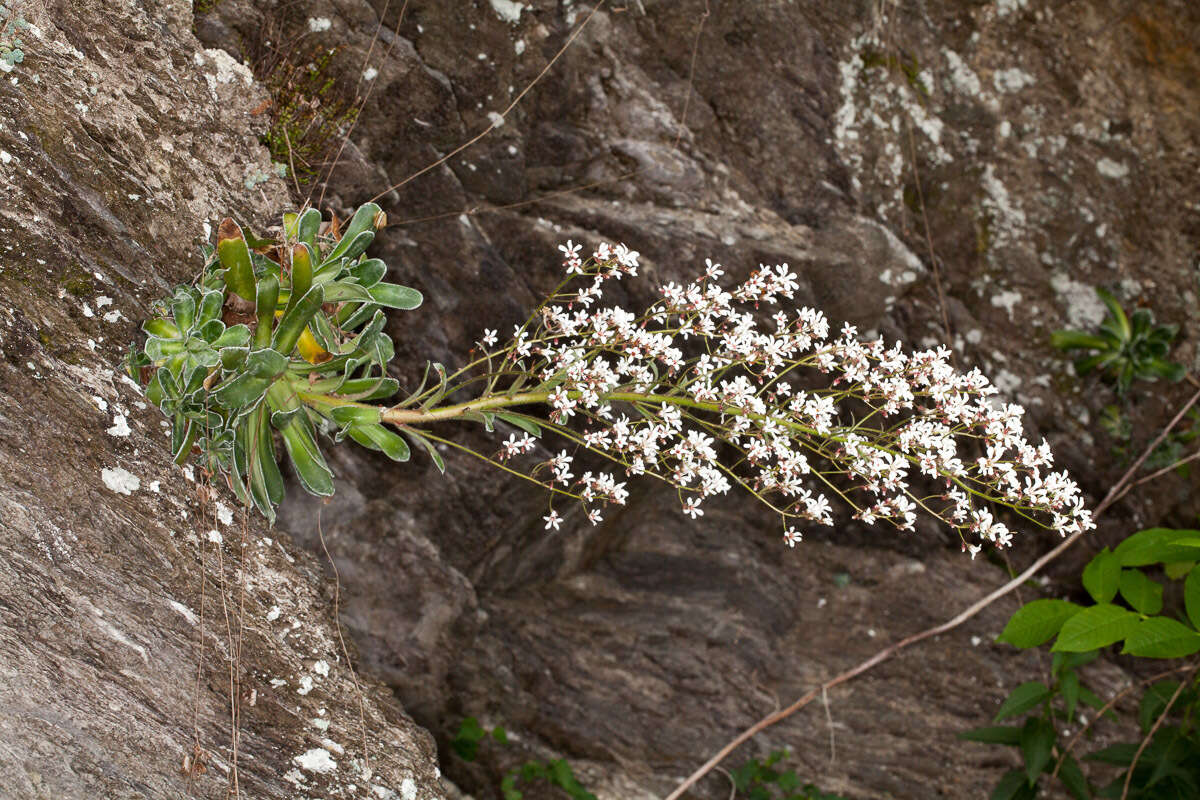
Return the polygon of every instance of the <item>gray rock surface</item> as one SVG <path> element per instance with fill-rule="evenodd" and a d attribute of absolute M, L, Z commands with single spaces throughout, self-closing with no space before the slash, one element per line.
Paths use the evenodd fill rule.
<path fill-rule="evenodd" d="M 265 97 L 247 70 L 222 51 L 204 50 L 192 36 L 189 2 L 11 3 L 34 28 L 24 34 L 26 59 L 0 80 L 0 593 L 0 798 L 173 798 L 442 797 L 432 742 L 377 681 L 350 673 L 336 629 L 330 584 L 314 556 L 253 519 L 244 525 L 229 491 L 209 492 L 202 478 L 170 465 L 160 415 L 120 373 L 120 361 L 151 301 L 197 270 L 206 221 L 228 210 L 258 224 L 287 202 L 281 181 L 271 181 L 246 191 L 246 178 L 270 166 L 255 137 L 263 122 L 249 113 Z"/>
<path fill-rule="evenodd" d="M 458 456 L 444 478 L 425 460 L 401 466 L 342 448 L 331 454 L 340 493 L 324 506 L 292 489 L 277 531 L 220 522 L 214 499 L 168 463 L 157 415 L 118 374 L 118 359 L 151 301 L 197 269 L 196 245 L 225 213 L 261 226 L 294 200 L 257 140 L 271 117 L 267 94 L 239 63 L 250 58 L 269 85 L 264 53 L 322 56 L 339 96 L 368 98 L 323 197 L 338 214 L 404 180 L 484 129 L 547 65 L 589 8 L 562 1 L 219 0 L 193 21 L 188 2 L 13 2 L 33 24 L 24 62 L 0 79 L 0 436 L 0 797 L 223 797 L 231 781 L 230 675 L 240 702 L 238 787 L 251 797 L 442 796 L 430 733 L 442 744 L 441 767 L 478 798 L 495 796 L 500 775 L 530 757 L 565 756 L 602 800 L 661 796 L 737 731 L 887 643 L 943 620 L 1003 580 L 1000 569 L 967 559 L 934 528 L 903 536 L 849 525 L 809 531 L 801 548 L 783 548 L 774 523 L 743 502 L 714 505 L 697 524 L 680 518 L 672 496 L 645 485 L 605 525 L 544 533 L 545 497 Z M 712 256 L 736 275 L 784 260 L 802 270 L 801 302 L 914 345 L 947 339 L 1030 409 L 1029 422 L 1096 496 L 1119 474 L 1112 442 L 1093 423 L 1112 392 L 1075 376 L 1047 343 L 1049 330 L 1097 322 L 1090 286 L 1104 284 L 1185 328 L 1176 358 L 1195 359 L 1200 145 L 1200 14 L 1185 0 L 1079 2 L 751 3 L 610 2 L 497 129 L 460 155 L 383 196 L 392 226 L 376 247 L 400 281 L 423 289 L 427 305 L 393 321 L 402 379 L 416 380 L 426 360 L 461 363 L 484 326 L 506 329 L 557 280 L 557 242 L 623 240 L 643 253 L 646 276 L 617 299 L 638 305 Z M 1037 656 L 990 643 L 1017 601 L 1007 600 L 958 631 L 913 649 L 761 736 L 728 765 L 786 746 L 801 776 L 853 798 L 984 797 L 1012 758 L 953 735 L 987 721 L 1008 689 L 1043 672 Z M 1067 579 L 1093 549 L 1144 524 L 1194 518 L 1200 493 L 1174 478 L 1134 494 L 1057 574 Z M 444 746 L 467 714 L 509 729 L 514 743 L 467 766 Z M 358 698 L 334 625 L 333 588 L 315 519 L 338 567 L 341 618 L 358 665 L 372 778 L 365 778 Z M 1188 388 L 1144 387 L 1128 410 L 1146 438 Z M 1117 664 L 1097 663 L 1089 674 L 1101 694 L 1128 679 Z M 1029 531 L 1013 558 L 1021 563 L 1052 543 Z M 715 773 L 692 796 L 728 797 L 728 781 Z M 487 450 L 485 434 L 462 425 L 453 435 Z M 206 771 L 181 769 L 198 742 Z"/>

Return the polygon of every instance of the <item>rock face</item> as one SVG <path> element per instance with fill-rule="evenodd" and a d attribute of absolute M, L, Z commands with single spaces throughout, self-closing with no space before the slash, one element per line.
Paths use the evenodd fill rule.
<path fill-rule="evenodd" d="M 428 305 L 393 324 L 407 379 L 415 380 L 426 359 L 460 364 L 485 325 L 505 330 L 558 279 L 555 243 L 620 239 L 643 253 L 648 279 L 622 287 L 621 303 L 644 304 L 658 282 L 689 276 L 709 256 L 740 276 L 759 263 L 789 262 L 803 271 L 799 302 L 916 346 L 947 341 L 1029 409 L 1028 423 L 1098 497 L 1119 472 L 1114 441 L 1094 424 L 1112 391 L 1078 378 L 1047 342 L 1054 328 L 1095 326 L 1104 314 L 1090 287 L 1103 284 L 1185 328 L 1176 359 L 1194 359 L 1198 110 L 1197 9 L 1189 3 L 934 2 L 903 11 L 873 3 L 632 2 L 591 8 L 567 2 L 410 3 L 401 21 L 395 3 L 319 0 L 278 5 L 226 0 L 198 24 L 206 43 L 244 56 L 258 51 L 261 30 L 284 31 L 310 48 L 339 48 L 329 68 L 343 91 L 368 98 L 355 126 L 353 155 L 320 191 L 343 211 L 383 190 L 394 229 L 378 248 L 402 280 L 423 288 Z M 427 464 L 404 468 L 346 453 L 339 464 L 345 488 L 326 510 L 326 534 L 347 583 L 347 621 L 370 669 L 393 685 L 413 715 L 446 742 L 463 716 L 476 715 L 517 732 L 521 745 L 488 753 L 480 767 L 445 758 L 443 766 L 472 791 L 491 797 L 502 772 L 530 756 L 566 755 L 604 797 L 658 797 L 733 734 L 796 694 L 897 638 L 948 618 L 1003 577 L 964 558 L 936 529 L 905 537 L 851 526 L 810 531 L 802 551 L 781 549 L 773 522 L 736 503 L 685 526 L 670 497 L 646 487 L 619 518 L 549 538 L 541 528 L 546 499 L 457 457 L 444 480 Z M 755 752 L 790 747 L 803 774 L 852 797 L 984 796 L 1004 767 L 988 748 L 959 745 L 953 733 L 986 721 L 1007 688 L 1036 676 L 1034 663 L 990 642 L 1014 606 L 1008 602 L 960 631 L 899 659 L 762 737 Z M 1112 514 L 1098 544 L 1196 507 L 1186 484 L 1167 482 Z M 1162 384 L 1141 389 L 1128 410 L 1143 442 L 1185 395 Z M 285 513 L 287 526 L 312 544 L 313 504 L 296 500 Z M 491 125 L 495 129 L 465 151 L 408 180 Z M 714 775 L 695 796 L 724 797 L 729 786 Z M 1030 530 L 1018 560 L 1050 544 Z M 584 20 L 587 27 L 543 77 L 542 72 Z M 486 450 L 488 439 L 466 428 L 455 434 Z M 1068 578 L 1087 555 L 1083 547 L 1061 570 Z"/>
<path fill-rule="evenodd" d="M 782 547 L 774 521 L 734 500 L 692 523 L 678 516 L 673 496 L 642 486 L 621 514 L 550 537 L 541 527 L 546 498 L 457 455 L 444 478 L 426 461 L 399 466 L 343 448 L 332 455 L 339 495 L 322 507 L 292 488 L 277 531 L 221 523 L 214 500 L 169 465 L 156 415 L 114 371 L 150 301 L 195 272 L 203 227 L 227 213 L 262 224 L 290 201 L 256 136 L 268 125 L 269 98 L 240 65 L 247 58 L 271 86 L 281 51 L 341 98 L 364 98 L 350 142 L 312 196 L 342 214 L 379 192 L 393 225 L 375 248 L 400 280 L 424 291 L 426 307 L 392 322 L 403 379 L 417 380 L 426 359 L 461 364 L 484 326 L 506 330 L 558 280 L 557 242 L 621 240 L 643 253 L 646 277 L 614 299 L 637 306 L 711 257 L 735 276 L 785 260 L 803 273 L 799 302 L 912 345 L 947 341 L 1029 409 L 1028 423 L 1098 497 L 1118 473 L 1113 440 L 1091 423 L 1114 398 L 1102 385 L 1077 379 L 1047 341 L 1051 329 L 1094 325 L 1104 315 L 1089 287 L 1103 284 L 1185 328 L 1175 359 L 1195 361 L 1200 142 L 1200 10 L 1185 0 L 1144 3 L 932 0 L 914 9 L 875 3 L 610 2 L 597 11 L 576 2 L 215 1 L 193 21 L 187 3 L 24 2 L 27 60 L 1 79 L 0 344 L 0 529 L 4 536 L 0 790 L 17 797 L 220 796 L 231 781 L 230 678 L 240 702 L 238 786 L 249 796 L 436 796 L 431 740 L 370 677 L 382 679 L 444 746 L 467 714 L 510 729 L 510 747 L 486 746 L 472 766 L 442 748 L 441 766 L 476 797 L 493 797 L 502 774 L 529 758 L 565 757 L 600 798 L 660 797 L 739 730 L 889 642 L 946 619 L 1004 579 L 932 528 L 904 536 L 851 526 L 811 531 L 796 551 Z M 850 797 L 983 797 L 1008 765 L 992 748 L 956 743 L 954 733 L 986 722 L 1007 690 L 1040 674 L 1036 656 L 991 644 L 1014 600 L 866 675 L 762 736 L 730 762 L 787 747 L 801 776 Z M 1145 524 L 1195 514 L 1198 495 L 1180 480 L 1153 485 L 1110 516 L 1096 547 Z M 336 629 L 317 515 L 340 576 L 340 615 L 362 671 L 363 719 Z M 1129 414 L 1145 439 L 1185 390 L 1158 384 L 1136 393 Z M 1090 675 L 1101 690 L 1124 679 L 1116 666 L 1098 664 Z M 714 774 L 692 796 L 728 797 L 728 781 Z M 407 181 L 490 125 L 498 127 L 463 152 Z M 207 771 L 180 772 L 198 740 Z M 1028 530 L 1018 562 L 1049 544 Z M 490 439 L 465 427 L 453 435 L 484 450 Z"/>
<path fill-rule="evenodd" d="M 248 192 L 244 181 L 270 166 L 255 136 L 263 121 L 250 113 L 265 97 L 245 69 L 222 51 L 205 50 L 192 38 L 190 2 L 63 3 L 9 3 L 32 27 L 23 34 L 25 59 L 0 82 L 0 476 L 0 798 L 337 797 L 432 798 L 442 796 L 431 738 L 405 715 L 389 691 L 365 676 L 354 681 L 336 630 L 330 584 L 313 556 L 252 518 L 246 525 L 227 491 L 210 492 L 202 478 L 170 465 L 157 409 L 148 409 L 135 385 L 120 374 L 120 360 L 150 302 L 196 271 L 207 218 L 228 211 L 257 224 L 287 203 L 281 181 L 269 181 Z"/>

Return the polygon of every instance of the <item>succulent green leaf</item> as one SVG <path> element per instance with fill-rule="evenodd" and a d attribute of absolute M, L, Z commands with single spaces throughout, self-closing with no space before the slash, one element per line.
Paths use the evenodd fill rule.
<path fill-rule="evenodd" d="M 164 339 L 172 339 L 180 337 L 182 333 L 178 327 L 172 322 L 165 318 L 153 318 L 143 323 L 142 330 L 150 336 L 157 337 Z"/>
<path fill-rule="evenodd" d="M 201 292 L 201 297 L 197 314 L 197 324 L 202 325 L 206 324 L 210 321 L 219 320 L 224 302 L 223 292 L 211 290 L 206 290 Z"/>
<path fill-rule="evenodd" d="M 219 350 L 227 348 L 242 348 L 247 346 L 251 339 L 251 333 L 249 328 L 244 324 L 239 324 L 226 328 L 216 339 L 212 341 L 212 347 Z"/>
<path fill-rule="evenodd" d="M 1109 342 L 1101 336 L 1074 330 L 1059 330 L 1051 333 L 1051 343 L 1053 347 L 1064 350 L 1081 349 L 1090 349 L 1103 350 L 1108 348 Z"/>
<path fill-rule="evenodd" d="M 379 424 L 381 419 L 381 408 L 371 406 L 345 405 L 331 408 L 328 412 L 329 416 L 337 423 L 341 425 L 354 424 Z"/>
<path fill-rule="evenodd" d="M 171 310 L 177 327 L 184 332 L 190 332 L 196 320 L 196 299 L 192 291 L 180 286 L 173 296 L 170 302 Z"/>
<path fill-rule="evenodd" d="M 389 398 L 399 390 L 399 382 L 393 378 L 363 378 L 347 380 L 343 382 L 337 391 L 338 396 L 350 400 L 362 402 Z"/>
<path fill-rule="evenodd" d="M 181 416 L 175 416 L 172 429 L 171 446 L 173 461 L 180 466 L 188 459 L 193 445 L 199 433 L 199 426 Z"/>
<path fill-rule="evenodd" d="M 368 448 L 382 452 L 394 461 L 401 462 L 409 461 L 410 455 L 410 449 L 404 438 L 380 425 L 374 424 L 354 424 L 349 431 L 349 435 L 358 443 Z"/>
<path fill-rule="evenodd" d="M 272 383 L 274 379 L 261 377 L 243 372 L 237 374 L 222 384 L 216 387 L 211 393 L 212 399 L 223 407 L 235 411 L 249 408 L 257 404 L 262 398 Z"/>
<path fill-rule="evenodd" d="M 1122 340 L 1127 340 L 1131 337 L 1132 331 L 1130 323 L 1122 307 L 1113 294 L 1102 287 L 1096 287 L 1096 292 L 1098 296 L 1108 309 L 1110 317 L 1114 324 L 1114 332 L 1118 334 Z"/>
<path fill-rule="evenodd" d="M 373 240 L 376 219 L 380 218 L 381 210 L 376 203 L 366 203 L 359 207 L 356 211 L 338 243 L 330 253 L 326 255 L 325 260 L 327 262 L 345 257 L 352 258 L 348 253 L 357 238 L 364 233 L 370 233 Z M 363 245 L 364 250 L 367 245 Z"/>
<path fill-rule="evenodd" d="M 1131 634 L 1139 622 L 1139 615 L 1115 605 L 1106 603 L 1087 608 L 1073 616 L 1065 622 L 1051 651 L 1082 652 L 1098 649 L 1122 640 Z"/>
<path fill-rule="evenodd" d="M 214 343 L 224 332 L 225 326 L 221 319 L 210 319 L 202 325 L 198 332 L 200 339 L 209 344 Z"/>
<path fill-rule="evenodd" d="M 312 317 L 319 312 L 324 301 L 324 290 L 322 286 L 315 285 L 293 306 L 287 311 L 276 329 L 272 349 L 289 356 L 295 348 L 298 339 Z"/>
<path fill-rule="evenodd" d="M 1064 623 L 1083 609 L 1079 605 L 1060 599 L 1038 599 L 1027 604 L 1014 613 L 997 641 L 1009 643 L 1021 648 L 1029 648 L 1039 646 L 1059 633 Z"/>
<path fill-rule="evenodd" d="M 288 308 L 295 304 L 312 286 L 316 260 L 313 248 L 307 244 L 303 243 L 293 246 L 292 251 L 290 282 L 290 294 Z"/>
<path fill-rule="evenodd" d="M 167 340 L 155 338 L 147 339 L 145 347 L 145 352 L 154 364 L 160 364 L 169 357 L 183 352 L 186 346 L 183 340 Z"/>
<path fill-rule="evenodd" d="M 253 303 L 255 299 L 255 281 L 249 247 L 241 229 L 231 218 L 226 218 L 219 224 L 217 250 L 219 260 L 225 271 L 224 279 L 229 290 L 246 301 Z"/>
<path fill-rule="evenodd" d="M 220 358 L 222 369 L 229 371 L 234 371 L 241 367 L 246 361 L 250 351 L 248 344 L 250 336 L 249 329 L 243 325 L 235 326 L 245 328 L 246 332 L 245 336 L 247 344 L 234 346 L 232 345 L 222 348 L 220 352 Z M 227 333 L 233 329 L 227 329 Z"/>
<path fill-rule="evenodd" d="M 325 462 L 315 439 L 311 425 L 306 415 L 296 415 L 281 431 L 285 446 L 302 486 L 311 494 L 318 496 L 330 496 L 334 493 L 333 476 Z"/>
<path fill-rule="evenodd" d="M 325 302 L 363 301 L 370 302 L 372 297 L 368 290 L 356 283 L 348 280 L 339 280 L 325 286 Z"/>
<path fill-rule="evenodd" d="M 279 282 L 274 276 L 265 276 L 257 282 L 256 297 L 256 326 L 253 339 L 253 346 L 257 349 L 262 349 L 270 346 L 279 292 Z"/>
<path fill-rule="evenodd" d="M 314 208 L 308 208 L 299 217 L 297 240 L 302 243 L 307 244 L 314 252 L 317 247 L 317 239 L 322 221 L 320 212 Z"/>
<path fill-rule="evenodd" d="M 250 351 L 246 361 L 245 370 L 249 375 L 273 380 L 281 375 L 286 371 L 288 364 L 287 358 L 275 350 L 267 348 Z"/>
<path fill-rule="evenodd" d="M 276 461 L 273 436 L 265 414 L 260 417 L 256 444 L 258 456 L 251 474 L 252 480 L 262 496 L 268 501 L 267 506 L 272 509 L 272 517 L 274 505 L 282 502 L 285 492 L 283 477 Z"/>
<path fill-rule="evenodd" d="M 366 288 L 373 286 L 381 280 L 386 272 L 386 266 L 384 262 L 377 258 L 361 260 L 348 271 L 358 284 Z"/>
<path fill-rule="evenodd" d="M 423 297 L 420 292 L 414 289 L 396 284 L 381 282 L 376 284 L 369 289 L 370 298 L 376 303 L 383 306 L 403 310 L 412 310 L 418 308 L 423 303 Z"/>
<path fill-rule="evenodd" d="M 438 452 L 433 442 L 428 439 L 415 429 L 406 428 L 404 431 L 405 435 L 415 444 L 424 448 L 429 454 L 434 463 L 443 475 L 445 472 L 445 463 L 442 457 Z"/>

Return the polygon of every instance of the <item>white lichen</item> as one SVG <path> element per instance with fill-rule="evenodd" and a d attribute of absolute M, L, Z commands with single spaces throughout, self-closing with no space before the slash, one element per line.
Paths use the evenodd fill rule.
<path fill-rule="evenodd" d="M 1106 157 L 1102 157 L 1097 161 L 1096 166 L 1097 170 L 1102 176 L 1115 179 L 1119 179 L 1127 177 L 1130 171 L 1128 166 L 1125 163 L 1112 160 Z"/>
<path fill-rule="evenodd" d="M 300 755 L 293 758 L 293 762 L 307 771 L 325 774 L 333 772 L 337 769 L 337 764 L 328 751 L 322 748 L 313 748 Z"/>
<path fill-rule="evenodd" d="M 1012 93 L 1020 90 L 1035 83 L 1034 77 L 1019 68 L 1014 67 L 1009 69 L 996 71 L 993 76 L 993 83 L 997 91 L 1004 93 Z"/>
<path fill-rule="evenodd" d="M 106 432 L 111 435 L 117 437 L 128 437 L 131 433 L 126 416 L 118 412 L 114 417 L 112 426 L 108 428 Z"/>
<path fill-rule="evenodd" d="M 1011 319 L 1015 306 L 1023 299 L 1020 291 L 1010 290 L 995 293 L 991 298 L 991 304 L 996 307 L 1003 308 Z"/>
<path fill-rule="evenodd" d="M 330 30 L 332 24 L 330 19 L 325 17 L 308 18 L 308 27 L 311 33 L 319 33 Z"/>
<path fill-rule="evenodd" d="M 522 12 L 527 8 L 525 4 L 511 0 L 490 0 L 493 9 L 500 19 L 511 24 L 519 23 Z"/>
<path fill-rule="evenodd" d="M 1088 330 L 1095 328 L 1103 321 L 1107 313 L 1106 308 L 1092 287 L 1072 279 L 1066 272 L 1058 271 L 1051 276 L 1051 287 L 1058 296 L 1059 301 L 1065 308 L 1067 321 L 1072 328 Z"/>
<path fill-rule="evenodd" d="M 107 488 L 114 492 L 126 495 L 130 495 L 140 488 L 140 479 L 123 468 L 118 467 L 113 469 L 106 468 L 102 469 L 102 479 Z"/>

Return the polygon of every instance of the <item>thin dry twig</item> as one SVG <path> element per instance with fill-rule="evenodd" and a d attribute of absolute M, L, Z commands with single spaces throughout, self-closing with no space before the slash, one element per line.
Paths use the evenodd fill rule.
<path fill-rule="evenodd" d="M 1136 682 L 1118 692 L 1106 703 L 1099 709 L 1093 718 L 1083 725 L 1062 750 L 1051 775 L 1051 779 L 1056 778 L 1067 756 L 1087 730 L 1125 696 L 1140 686 L 1144 686 L 1181 671 L 1194 670 L 1196 665 L 1188 664 L 1167 670 Z"/>
<path fill-rule="evenodd" d="M 911 124 L 905 125 L 909 142 L 910 161 L 920 209 L 925 239 L 929 252 L 930 266 L 935 285 L 943 328 L 947 343 L 953 341 L 953 334 L 948 317 L 946 302 L 940 275 L 940 268 L 934 247 L 917 164 L 917 155 L 914 137 Z M 957 362 L 952 350 L 951 355 L 952 362 L 957 366 Z"/>
<path fill-rule="evenodd" d="M 787 718 L 808 704 L 822 692 L 846 682 L 871 669 L 907 647 L 955 628 L 976 615 L 985 608 L 1017 588 L 1082 537 L 1084 533 L 1078 532 L 1067 538 L 1055 548 L 1038 559 L 1022 573 L 976 602 L 945 623 L 909 636 L 881 650 L 855 667 L 840 674 L 805 694 L 788 707 L 767 716 L 752 725 L 724 746 L 711 758 L 684 780 L 665 800 L 676 800 L 739 746 L 763 730 Z M 1097 518 L 1121 496 L 1119 492 L 1129 483 L 1136 471 L 1187 412 L 1200 398 L 1199 390 L 1189 400 L 1137 460 L 1111 489 L 1095 510 L 1092 518 Z"/>
<path fill-rule="evenodd" d="M 387 194 L 400 188 L 421 175 L 434 169 L 481 140 L 506 120 L 507 116 L 520 102 L 529 91 L 543 78 L 583 31 L 606 0 L 598 0 L 587 16 L 534 79 L 526 86 L 522 90 L 504 110 L 494 117 L 488 127 L 444 156 L 381 192 L 370 200 L 375 201 Z"/>
<path fill-rule="evenodd" d="M 359 118 L 377 84 L 372 81 L 360 103 L 347 131 L 344 135 L 326 176 L 322 184 L 322 189 L 316 207 L 320 208 L 323 202 L 326 191 L 342 155 L 357 124 Z M 363 63 L 358 83 L 356 86 L 361 85 L 366 68 L 383 25 L 391 0 L 387 0 L 384 7 Z M 400 10 L 393 35 L 393 39 L 384 55 L 384 59 L 389 57 L 399 36 L 399 31 L 408 6 L 408 0 L 405 0 Z M 314 184 L 305 203 L 311 202 L 311 194 Z"/>
<path fill-rule="evenodd" d="M 1130 787 L 1131 781 L 1137 762 L 1155 734 L 1167 717 L 1172 707 L 1187 684 L 1187 679 L 1181 680 L 1175 691 L 1165 705 L 1163 710 L 1143 739 L 1134 755 L 1126 774 L 1122 792 L 1120 800 L 1126 800 Z M 1196 668 L 1194 666 L 1192 672 L 1194 673 Z"/>

